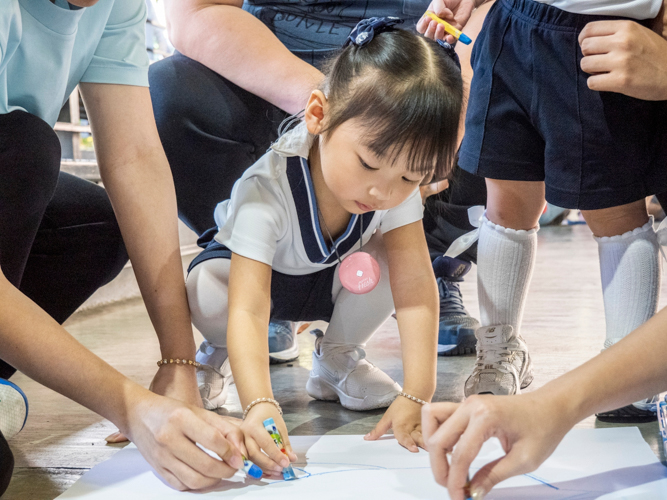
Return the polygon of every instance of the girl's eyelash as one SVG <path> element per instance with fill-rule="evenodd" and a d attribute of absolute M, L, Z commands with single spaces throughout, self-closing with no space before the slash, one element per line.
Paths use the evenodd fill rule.
<path fill-rule="evenodd" d="M 369 170 L 373 171 L 378 169 L 376 169 L 371 167 L 362 160 L 360 160 L 360 162 L 363 168 Z"/>
<path fill-rule="evenodd" d="M 401 178 L 406 182 L 410 184 L 416 184 L 421 182 L 421 180 L 411 180 L 404 177 Z"/>

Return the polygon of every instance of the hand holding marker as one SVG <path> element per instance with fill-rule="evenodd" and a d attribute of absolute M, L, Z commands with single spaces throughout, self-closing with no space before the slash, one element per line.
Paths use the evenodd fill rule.
<path fill-rule="evenodd" d="M 263 424 L 268 433 L 270 434 L 274 442 L 283 454 L 287 455 L 282 439 L 282 438 L 273 418 L 269 418 L 264 421 Z M 289 465 L 283 469 L 283 477 L 285 481 L 291 480 L 298 479 L 291 465 Z"/>
<path fill-rule="evenodd" d="M 426 11 L 425 15 L 429 17 L 433 20 L 442 25 L 447 33 L 451 35 L 458 40 L 467 45 L 468 45 L 473 41 L 469 37 L 445 21 L 440 18 L 434 13 L 430 11 Z"/>

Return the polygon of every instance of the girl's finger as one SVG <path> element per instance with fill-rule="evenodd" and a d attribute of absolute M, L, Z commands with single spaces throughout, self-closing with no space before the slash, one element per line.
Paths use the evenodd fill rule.
<path fill-rule="evenodd" d="M 413 453 L 418 453 L 418 447 L 410 433 L 402 429 L 398 428 L 394 430 L 394 434 L 400 445 L 407 449 L 409 451 Z"/>
<path fill-rule="evenodd" d="M 271 468 L 275 471 L 277 467 L 281 470 L 290 464 L 289 458 L 282 453 L 271 437 L 264 428 L 264 427 L 260 425 L 255 430 L 253 427 L 252 437 L 266 455 L 273 461 L 275 466 Z"/>
<path fill-rule="evenodd" d="M 261 451 L 260 447 L 252 437 L 247 437 L 245 442 L 248 453 L 247 457 L 249 458 L 266 473 L 282 473 L 282 467 L 276 463 Z"/>
<path fill-rule="evenodd" d="M 277 423 L 278 428 L 282 438 L 284 447 L 287 454 L 288 460 L 291 462 L 297 460 L 297 457 L 293 450 L 291 446 L 290 437 L 283 419 L 279 419 Z"/>
<path fill-rule="evenodd" d="M 416 429 L 411 432 L 411 436 L 417 446 L 425 450 L 426 450 L 423 435 L 420 429 Z"/>
<path fill-rule="evenodd" d="M 374 429 L 364 436 L 364 440 L 376 440 L 383 436 L 391 427 L 392 423 L 390 418 L 385 414 L 382 418 L 374 428 Z"/>

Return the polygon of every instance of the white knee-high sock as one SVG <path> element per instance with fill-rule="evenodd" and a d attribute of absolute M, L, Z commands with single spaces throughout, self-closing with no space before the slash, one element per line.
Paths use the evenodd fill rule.
<path fill-rule="evenodd" d="M 503 227 L 490 221 L 484 215 L 480 230 L 478 248 L 478 291 L 481 326 L 498 325 L 511 325 L 518 336 L 520 328 L 528 287 L 532 276 L 536 252 L 538 227 L 528 230 L 516 230 Z"/>
<path fill-rule="evenodd" d="M 609 347 L 645 322 L 655 314 L 658 303 L 661 279 L 658 237 L 653 228 L 653 216 L 646 224 L 624 234 L 611 237 L 595 237 L 598 243 L 606 325 L 606 335 L 605 348 Z"/>

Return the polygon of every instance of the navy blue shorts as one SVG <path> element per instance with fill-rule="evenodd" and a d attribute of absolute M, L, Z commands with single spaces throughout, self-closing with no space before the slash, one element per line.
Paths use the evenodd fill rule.
<path fill-rule="evenodd" d="M 304 275 L 289 275 L 273 270 L 271 282 L 271 320 L 306 321 L 314 321 L 321 320 L 329 322 L 333 313 L 332 290 L 333 282 L 336 266 L 332 266 L 318 272 Z M 216 241 L 214 237 L 217 232 L 217 228 L 212 228 L 205 232 L 198 240 L 198 245 L 204 249 L 191 263 L 188 269 L 188 273 L 197 265 L 207 260 L 219 258 L 231 259 L 232 252 L 228 248 Z"/>
<path fill-rule="evenodd" d="M 657 102 L 643 101 L 615 93 L 591 91 L 587 86 L 588 75 L 579 68 L 582 55 L 578 42 L 578 34 L 588 22 L 618 18 L 574 14 L 531 0 L 498 0 L 489 12 L 472 52 L 471 61 L 474 71 L 466 119 L 465 135 L 460 152 L 459 165 L 468 172 L 491 179 L 526 181 L 545 181 L 546 200 L 557 206 L 590 210 L 618 206 L 667 190 L 667 101 Z"/>

